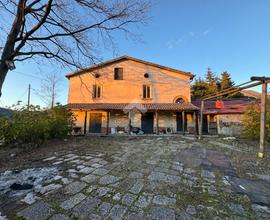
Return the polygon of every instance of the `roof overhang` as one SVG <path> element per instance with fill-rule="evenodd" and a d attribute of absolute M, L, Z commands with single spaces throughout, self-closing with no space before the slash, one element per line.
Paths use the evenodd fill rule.
<path fill-rule="evenodd" d="M 141 112 L 152 111 L 197 111 L 200 109 L 194 105 L 190 103 L 142 103 L 91 103 L 70 103 L 65 106 L 67 109 L 76 110 L 103 110 L 107 111 L 112 110 L 120 110 L 128 112 L 133 110 L 135 109 Z"/>

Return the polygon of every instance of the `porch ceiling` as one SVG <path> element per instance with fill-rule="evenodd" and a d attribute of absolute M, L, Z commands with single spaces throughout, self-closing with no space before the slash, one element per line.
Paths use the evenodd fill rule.
<path fill-rule="evenodd" d="M 154 111 L 158 110 L 165 111 L 196 111 L 200 109 L 191 103 L 70 103 L 65 106 L 68 109 L 72 109 L 93 110 L 120 110 L 127 111 L 135 109 L 137 109 L 141 111 Z"/>

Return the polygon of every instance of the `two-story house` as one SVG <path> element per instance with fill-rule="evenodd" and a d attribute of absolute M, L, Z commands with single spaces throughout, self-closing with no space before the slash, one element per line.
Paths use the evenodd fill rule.
<path fill-rule="evenodd" d="M 129 133 L 134 127 L 139 128 L 145 133 L 195 133 L 197 130 L 198 112 L 198 108 L 191 103 L 191 94 L 190 83 L 194 76 L 190 72 L 185 72 L 127 56 L 121 56 L 121 57 L 107 61 L 73 73 L 66 75 L 70 82 L 67 108 L 72 110 L 75 114 L 77 119 L 76 123 L 81 129 L 84 134 L 93 133 Z"/>

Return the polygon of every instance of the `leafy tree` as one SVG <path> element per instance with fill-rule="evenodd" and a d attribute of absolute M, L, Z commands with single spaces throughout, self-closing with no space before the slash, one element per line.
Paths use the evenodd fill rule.
<path fill-rule="evenodd" d="M 134 34 L 129 31 L 129 27 L 133 24 L 137 24 L 142 23 L 146 20 L 150 5 L 148 0 L 47 0 L 0 0 L 0 97 L 2 93 L 2 87 L 7 74 L 11 70 L 15 68 L 15 63 L 39 57 L 43 60 L 57 61 L 64 66 L 66 65 L 80 69 L 99 60 L 98 56 L 101 47 L 107 50 L 109 48 L 114 49 L 116 45 L 113 36 L 113 32 L 121 32 L 134 38 Z"/>
<path fill-rule="evenodd" d="M 11 117 L 4 117 L 0 118 L 0 140 L 4 142 L 6 145 L 13 144 L 26 144 L 30 143 L 33 144 L 38 145 L 49 139 L 54 138 L 60 138 L 64 137 L 69 133 L 72 128 L 75 119 L 73 113 L 62 107 L 58 106 L 53 109 L 47 110 L 40 110 L 40 108 L 35 106 L 31 106 L 30 111 L 24 106 L 14 111 Z"/>
<path fill-rule="evenodd" d="M 260 138 L 260 106 L 256 105 L 251 105 L 246 111 L 243 116 L 242 135 L 247 138 L 250 139 L 255 140 Z M 267 120 L 266 124 L 267 134 L 267 140 L 270 141 L 270 110 L 269 112 L 270 107 L 270 103 L 268 103 Z M 270 101 L 269 99 L 268 102 Z"/>

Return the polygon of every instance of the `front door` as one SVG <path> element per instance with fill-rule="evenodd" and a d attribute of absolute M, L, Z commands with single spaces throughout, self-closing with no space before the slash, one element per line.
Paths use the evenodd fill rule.
<path fill-rule="evenodd" d="M 183 120 L 184 120 L 185 120 L 184 127 L 185 127 L 185 131 L 187 131 L 187 116 L 185 113 L 184 119 L 183 118 L 182 112 L 178 112 L 177 114 L 176 112 L 176 118 L 177 128 L 177 132 L 183 132 Z"/>
<path fill-rule="evenodd" d="M 177 132 L 182 132 L 183 130 L 183 123 L 182 112 L 181 114 L 180 112 L 176 114 L 177 126 Z"/>
<path fill-rule="evenodd" d="M 202 133 L 207 134 L 208 134 L 208 122 L 207 115 L 203 115 L 203 122 Z"/>
<path fill-rule="evenodd" d="M 141 125 L 142 129 L 146 134 L 153 133 L 154 118 L 154 114 L 151 112 L 146 112 L 148 113 L 144 113 L 142 116 L 141 121 Z"/>
<path fill-rule="evenodd" d="M 90 113 L 90 117 L 89 130 L 90 133 L 101 133 L 102 116 L 102 113 Z"/>

